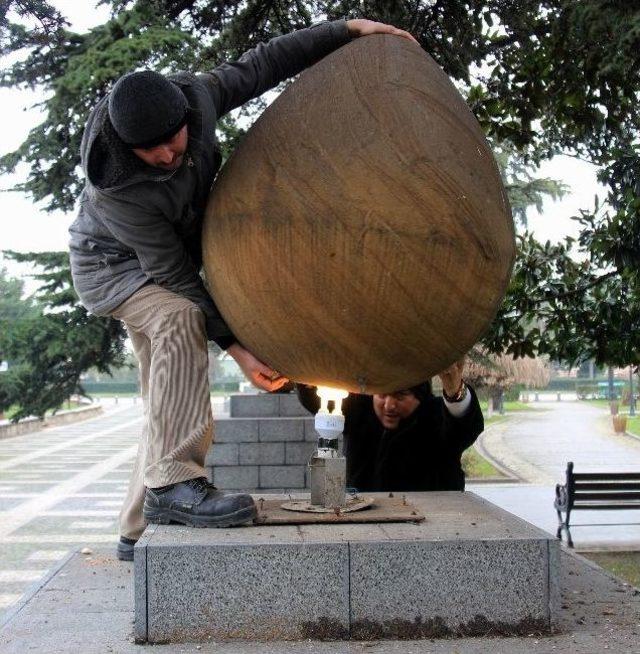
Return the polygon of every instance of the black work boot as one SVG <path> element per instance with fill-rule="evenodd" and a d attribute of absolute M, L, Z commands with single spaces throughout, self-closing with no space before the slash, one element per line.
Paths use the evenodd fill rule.
<path fill-rule="evenodd" d="M 116 550 L 117 558 L 123 561 L 134 561 L 134 548 L 136 540 L 129 539 L 125 537 L 120 536 L 119 542 L 118 542 Z"/>
<path fill-rule="evenodd" d="M 143 512 L 145 520 L 150 523 L 161 524 L 168 524 L 172 522 L 195 527 L 229 527 L 250 523 L 257 515 L 255 504 L 251 496 L 247 494 L 225 494 L 207 482 L 204 476 L 164 487 L 146 490 Z"/>

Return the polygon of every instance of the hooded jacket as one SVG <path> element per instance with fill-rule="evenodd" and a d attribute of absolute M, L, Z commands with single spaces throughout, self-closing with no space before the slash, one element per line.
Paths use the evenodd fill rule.
<path fill-rule="evenodd" d="M 461 464 L 461 457 L 464 450 L 473 444 L 484 428 L 483 416 L 475 392 L 469 387 L 472 402 L 462 417 L 453 417 L 445 407 L 444 400 L 429 393 L 421 394 L 419 406 L 393 430 L 385 429 L 374 412 L 372 396 L 351 394 L 343 401 L 343 413 L 345 417 L 344 450 L 347 461 L 347 485 L 361 492 L 392 491 L 427 491 L 464 490 L 465 479 Z M 314 414 L 320 408 L 314 387 L 297 385 L 298 396 L 305 407 Z"/>
<path fill-rule="evenodd" d="M 120 141 L 108 118 L 108 95 L 100 100 L 89 116 L 81 144 L 81 163 L 86 179 L 80 198 L 77 218 L 70 228 L 70 249 L 71 269 L 75 288 L 86 309 L 97 315 L 107 315 L 145 284 L 154 283 L 192 300 L 204 313 L 208 338 L 226 349 L 236 340 L 205 288 L 199 273 L 202 262 L 201 231 L 207 199 L 222 160 L 215 138 L 215 125 L 219 118 L 314 63 L 350 40 L 345 20 L 321 23 L 271 40 L 247 52 L 236 63 L 226 63 L 204 74 L 178 73 L 167 78 L 181 88 L 188 101 L 188 147 L 182 164 L 175 172 L 148 167 Z"/>

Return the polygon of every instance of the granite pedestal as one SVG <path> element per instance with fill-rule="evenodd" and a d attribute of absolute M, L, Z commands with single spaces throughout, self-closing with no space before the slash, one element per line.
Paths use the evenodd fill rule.
<path fill-rule="evenodd" d="M 135 634 L 137 642 L 172 642 L 223 639 L 292 640 L 312 638 L 319 639 L 429 638 L 446 636 L 548 633 L 554 625 L 558 608 L 559 542 L 549 535 L 469 492 L 407 493 L 407 497 L 426 518 L 423 523 L 281 526 L 256 526 L 231 529 L 195 529 L 177 526 L 150 526 L 135 547 Z"/>

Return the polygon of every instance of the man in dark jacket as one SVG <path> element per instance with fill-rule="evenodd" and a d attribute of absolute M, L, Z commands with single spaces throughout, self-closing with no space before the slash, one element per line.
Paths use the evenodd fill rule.
<path fill-rule="evenodd" d="M 200 234 L 207 197 L 222 160 L 215 142 L 215 123 L 220 117 L 321 59 L 353 38 L 382 32 L 414 40 L 407 32 L 367 20 L 326 22 L 274 39 L 245 53 L 238 62 L 222 65 L 207 74 L 181 73 L 166 77 L 149 70 L 124 75 L 91 112 L 82 138 L 81 157 L 86 179 L 77 219 L 71 227 L 70 255 L 74 285 L 85 307 L 94 314 L 115 316 L 125 322 L 140 366 L 145 415 L 144 433 L 120 519 L 120 558 L 133 558 L 133 545 L 147 522 L 177 522 L 202 526 L 238 525 L 253 519 L 256 510 L 251 496 L 245 494 L 223 495 L 205 481 L 204 457 L 212 438 L 212 421 L 207 372 L 207 338 L 229 352 L 252 382 L 264 390 L 275 390 L 286 381 L 238 343 L 200 279 L 201 255 Z"/>
<path fill-rule="evenodd" d="M 484 428 L 483 417 L 475 392 L 462 381 L 462 363 L 456 363 L 441 374 L 444 397 L 434 397 L 429 382 L 393 393 L 373 396 L 350 394 L 343 402 L 343 412 L 345 416 L 344 447 L 347 464 L 347 485 L 360 491 L 419 491 L 464 490 L 464 475 L 461 465 L 461 457 L 464 450 L 472 445 Z M 317 412 L 319 405 L 314 387 L 298 385 L 298 394 L 305 407 L 313 413 Z"/>

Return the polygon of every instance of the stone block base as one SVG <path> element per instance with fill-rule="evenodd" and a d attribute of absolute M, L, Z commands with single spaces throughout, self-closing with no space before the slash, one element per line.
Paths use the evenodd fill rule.
<path fill-rule="evenodd" d="M 408 498 L 427 518 L 420 524 L 376 524 L 281 526 L 256 526 L 231 529 L 193 529 L 176 526 L 150 526 L 135 547 L 136 639 L 140 642 L 180 642 L 213 639 L 257 639 L 262 640 L 407 638 L 548 632 L 554 624 L 558 608 L 559 544 L 553 537 L 470 493 L 445 492 L 406 494 Z"/>
<path fill-rule="evenodd" d="M 300 403 L 296 394 L 260 394 L 241 394 L 230 396 L 230 418 L 217 418 L 214 425 L 215 439 L 206 456 L 205 465 L 209 479 L 220 489 L 260 493 L 265 493 L 273 489 L 281 489 L 285 492 L 300 492 L 308 487 L 307 462 L 317 446 L 317 435 L 314 429 L 314 419 Z"/>

